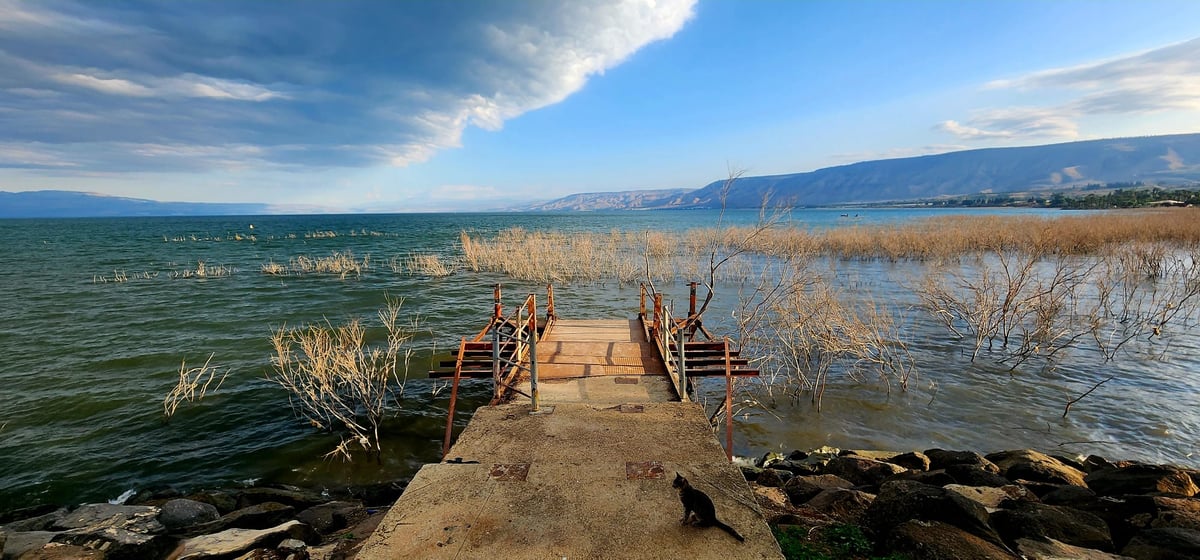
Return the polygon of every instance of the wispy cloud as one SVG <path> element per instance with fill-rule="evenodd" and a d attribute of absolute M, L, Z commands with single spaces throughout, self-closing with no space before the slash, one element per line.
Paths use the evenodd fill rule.
<path fill-rule="evenodd" d="M 426 161 L 442 150 L 458 147 L 468 127 L 499 131 L 512 118 L 564 100 L 593 78 L 618 65 L 649 43 L 671 37 L 693 17 L 695 0 L 643 0 L 494 3 L 455 2 L 403 3 L 361 2 L 305 3 L 302 10 L 281 9 L 274 3 L 149 3 L 135 10 L 121 4 L 65 1 L 52 3 L 0 0 L 0 144 L 35 146 L 25 160 L 15 150 L 0 155 L 0 166 L 41 167 L 62 159 L 90 171 L 218 167 L 261 164 L 294 167 L 404 166 Z M 138 146 L 170 147 L 149 151 Z"/>
<path fill-rule="evenodd" d="M 1041 138 L 1069 139 L 1079 137 L 1079 121 L 1090 116 L 1144 114 L 1175 110 L 1200 111 L 1200 38 L 1156 49 L 1112 59 L 1070 67 L 1040 71 L 1012 79 L 992 81 L 984 89 L 995 91 L 1008 91 L 1018 96 L 1031 97 L 1053 96 L 1065 100 L 1043 106 L 1029 106 L 985 109 L 974 112 L 964 121 L 946 120 L 935 127 L 965 140 Z"/>

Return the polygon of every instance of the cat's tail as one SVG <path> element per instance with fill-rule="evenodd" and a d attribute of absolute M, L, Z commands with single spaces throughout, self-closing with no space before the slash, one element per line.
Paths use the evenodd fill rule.
<path fill-rule="evenodd" d="M 737 531 L 730 526 L 718 520 L 714 519 L 712 525 L 721 529 L 728 533 L 740 542 L 744 542 L 745 540 Z"/>

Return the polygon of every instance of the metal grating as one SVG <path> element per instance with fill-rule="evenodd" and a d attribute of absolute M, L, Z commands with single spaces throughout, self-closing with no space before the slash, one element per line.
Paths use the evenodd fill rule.
<path fill-rule="evenodd" d="M 489 472 L 489 476 L 492 480 L 503 481 L 526 481 L 527 476 L 531 465 L 527 463 L 503 464 L 493 464 Z"/>
<path fill-rule="evenodd" d="M 661 462 L 657 461 L 645 461 L 641 462 L 626 462 L 626 475 L 628 480 L 645 480 L 660 479 L 664 478 L 664 468 Z"/>

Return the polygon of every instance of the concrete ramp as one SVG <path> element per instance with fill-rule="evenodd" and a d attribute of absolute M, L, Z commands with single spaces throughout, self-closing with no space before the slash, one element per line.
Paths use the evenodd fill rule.
<path fill-rule="evenodd" d="M 738 468 L 727 461 L 699 406 L 685 402 L 605 405 L 558 402 L 533 415 L 527 403 L 480 408 L 447 457 L 454 462 L 423 466 L 356 557 L 365 560 L 407 558 L 484 558 L 491 560 L 514 558 L 688 558 L 704 559 L 783 558 Z M 742 544 L 719 529 L 681 526 L 682 507 L 671 482 L 677 470 L 714 500 L 719 517 L 747 538 Z"/>

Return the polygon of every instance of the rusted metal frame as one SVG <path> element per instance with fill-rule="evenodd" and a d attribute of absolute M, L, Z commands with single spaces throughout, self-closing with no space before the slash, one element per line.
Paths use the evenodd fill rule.
<path fill-rule="evenodd" d="M 452 384 L 452 389 L 450 397 L 448 416 L 444 440 L 442 457 L 444 461 L 449 451 L 455 413 L 457 394 L 461 375 L 463 356 L 467 342 L 464 336 L 461 341 Z"/>
<path fill-rule="evenodd" d="M 725 337 L 724 342 L 725 371 L 726 383 L 725 408 L 726 422 L 726 452 L 727 458 L 732 462 L 733 452 L 733 426 L 732 397 L 732 387 L 733 379 L 731 367 L 730 342 L 728 337 Z"/>

